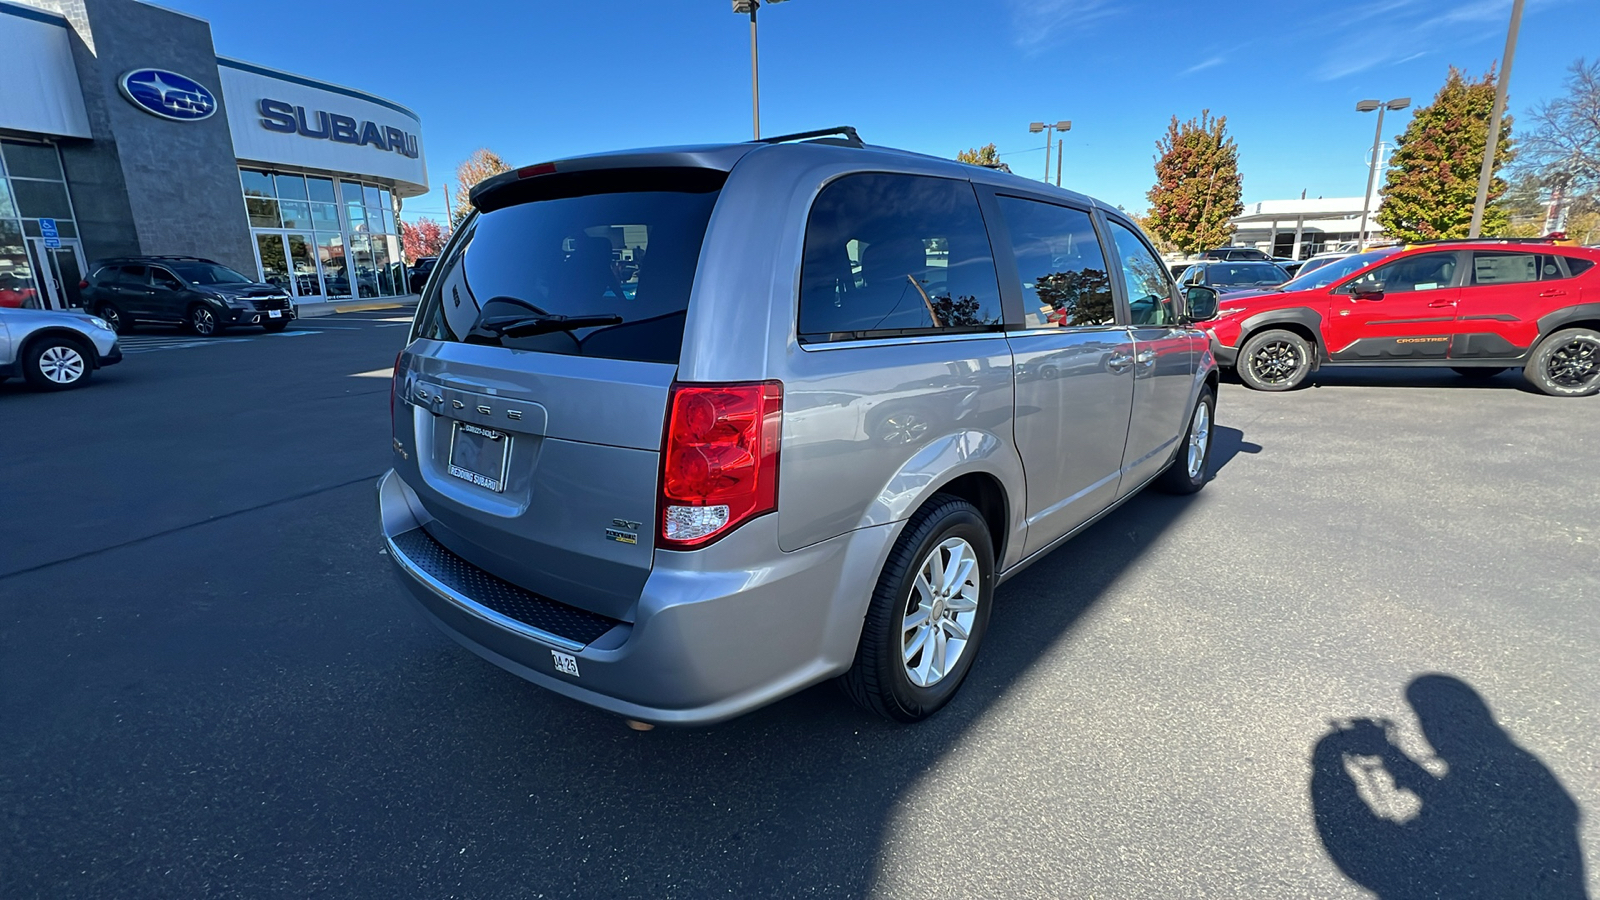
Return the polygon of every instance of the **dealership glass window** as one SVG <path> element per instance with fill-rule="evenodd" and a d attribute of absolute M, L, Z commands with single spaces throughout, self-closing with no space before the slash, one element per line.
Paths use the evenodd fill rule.
<path fill-rule="evenodd" d="M 308 203 L 301 201 L 281 200 L 279 204 L 279 210 L 284 228 L 298 230 L 311 230 L 313 226 L 312 219 Z"/>
<path fill-rule="evenodd" d="M 40 308 L 42 304 L 32 273 L 31 266 L 24 244 L 21 223 L 13 219 L 0 218 L 0 308 Z"/>
<path fill-rule="evenodd" d="M 298 175 L 291 175 L 277 174 L 274 178 L 274 182 L 278 199 L 283 200 L 307 200 L 306 184 L 305 177 Z"/>
<path fill-rule="evenodd" d="M 340 231 L 340 226 L 337 205 L 332 203 L 312 202 L 310 206 L 311 217 L 314 228 L 319 231 Z"/>
<path fill-rule="evenodd" d="M 17 141 L 0 141 L 0 153 L 4 156 L 9 176 L 13 178 L 23 178 L 65 181 L 55 145 L 30 143 Z"/>
<path fill-rule="evenodd" d="M 272 178 L 268 173 L 251 170 L 241 169 L 241 180 L 244 193 L 247 198 L 275 198 L 276 194 Z"/>
<path fill-rule="evenodd" d="M 59 182 L 28 180 L 12 178 L 12 189 L 16 206 L 21 216 L 25 218 L 45 218 L 70 219 L 72 215 L 65 184 Z"/>
<path fill-rule="evenodd" d="M 332 179 L 308 176 L 306 180 L 309 194 L 309 199 L 316 202 L 337 203 L 337 197 Z"/>
<path fill-rule="evenodd" d="M 9 219 L 17 217 L 17 213 L 4 177 L 0 177 L 0 219 Z"/>

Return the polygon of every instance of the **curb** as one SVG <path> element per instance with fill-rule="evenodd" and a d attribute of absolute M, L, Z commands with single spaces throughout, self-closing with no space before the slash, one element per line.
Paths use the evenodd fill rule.
<path fill-rule="evenodd" d="M 314 318 L 333 314 L 361 312 L 388 309 L 397 309 L 415 306 L 419 299 L 418 295 L 405 295 L 379 300 L 343 301 L 325 301 L 299 304 L 298 318 Z"/>

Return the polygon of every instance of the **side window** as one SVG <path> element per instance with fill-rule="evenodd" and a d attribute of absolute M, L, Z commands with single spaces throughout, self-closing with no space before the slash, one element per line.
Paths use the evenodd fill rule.
<path fill-rule="evenodd" d="M 1175 324 L 1178 316 L 1173 303 L 1173 288 L 1159 259 L 1143 240 L 1126 227 L 1113 220 L 1108 223 L 1121 259 L 1123 276 L 1126 283 L 1132 324 L 1136 326 L 1165 326 Z"/>
<path fill-rule="evenodd" d="M 1203 283 L 1204 268 L 1200 266 L 1191 266 L 1184 270 L 1178 280 L 1180 284 L 1186 285 Z"/>
<path fill-rule="evenodd" d="M 999 204 L 1006 222 L 1024 296 L 1025 326 L 1029 328 L 1102 326 L 1115 324 L 1115 304 L 1105 257 L 1087 212 L 1019 198 L 999 197 Z"/>
<path fill-rule="evenodd" d="M 1533 282 L 1542 278 L 1551 279 L 1562 277 L 1553 257 L 1531 253 L 1478 251 L 1472 254 L 1471 285 L 1491 285 Z M 1542 274 L 1544 262 L 1549 265 L 1549 274 Z"/>
<path fill-rule="evenodd" d="M 1385 293 L 1401 293 L 1439 289 L 1451 286 L 1456 270 L 1456 255 L 1452 252 L 1437 252 L 1408 257 L 1378 267 L 1347 283 L 1341 290 L 1347 294 L 1374 285 L 1380 285 Z"/>
<path fill-rule="evenodd" d="M 167 270 L 159 268 L 151 268 L 151 280 L 155 287 L 176 290 L 183 290 L 183 283 Z"/>
<path fill-rule="evenodd" d="M 1593 260 L 1573 257 L 1563 257 L 1568 271 L 1571 277 L 1575 277 L 1582 274 L 1592 268 L 1594 264 Z"/>
<path fill-rule="evenodd" d="M 968 182 L 931 177 L 885 174 L 846 175 L 823 188 L 812 207 L 806 231 L 799 314 L 800 340 L 809 342 L 930 333 L 998 329 L 1003 321 L 994 262 L 974 191 Z"/>
<path fill-rule="evenodd" d="M 144 285 L 148 284 L 147 268 L 142 265 L 122 265 L 116 279 L 116 283 L 130 285 Z"/>

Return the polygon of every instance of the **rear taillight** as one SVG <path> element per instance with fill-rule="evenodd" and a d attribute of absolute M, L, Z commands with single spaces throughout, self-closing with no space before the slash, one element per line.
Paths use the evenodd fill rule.
<path fill-rule="evenodd" d="M 770 382 L 707 385 L 675 384 L 670 395 L 662 462 L 659 545 L 666 549 L 693 549 L 714 541 L 751 518 L 775 510 L 782 420 L 782 383 Z"/>
<path fill-rule="evenodd" d="M 400 370 L 399 366 L 403 355 L 403 349 L 396 357 L 391 378 L 391 394 L 390 398 L 391 430 L 393 430 L 394 424 L 395 401 L 399 386 Z"/>

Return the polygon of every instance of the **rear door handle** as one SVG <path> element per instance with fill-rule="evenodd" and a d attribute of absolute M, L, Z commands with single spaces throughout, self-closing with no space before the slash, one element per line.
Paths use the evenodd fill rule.
<path fill-rule="evenodd" d="M 1456 305 L 1456 300 L 1435 300 L 1428 304 L 1430 308 L 1441 308 L 1450 307 Z"/>
<path fill-rule="evenodd" d="M 1560 289 L 1551 289 L 1540 293 L 1539 297 L 1544 298 L 1548 298 L 1566 296 L 1567 291 Z"/>
<path fill-rule="evenodd" d="M 1151 367 L 1155 364 L 1156 354 L 1154 350 L 1145 350 L 1138 353 L 1136 359 L 1137 364 L 1143 367 Z"/>
<path fill-rule="evenodd" d="M 1107 368 L 1114 372 L 1119 373 L 1126 370 L 1133 364 L 1134 360 L 1132 356 L 1126 355 L 1111 356 L 1107 361 Z"/>

